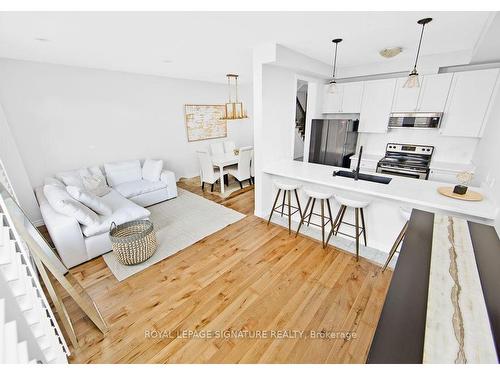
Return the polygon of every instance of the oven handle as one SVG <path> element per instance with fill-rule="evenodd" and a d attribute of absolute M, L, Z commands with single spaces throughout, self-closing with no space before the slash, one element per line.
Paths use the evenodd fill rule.
<path fill-rule="evenodd" d="M 394 169 L 385 167 L 382 167 L 378 166 L 376 172 L 379 173 L 383 173 L 387 171 L 386 175 L 387 174 L 402 176 L 407 176 L 419 179 L 422 178 L 426 179 L 425 178 L 426 176 L 422 174 L 423 175 L 419 174 L 402 172 L 398 169 Z"/>

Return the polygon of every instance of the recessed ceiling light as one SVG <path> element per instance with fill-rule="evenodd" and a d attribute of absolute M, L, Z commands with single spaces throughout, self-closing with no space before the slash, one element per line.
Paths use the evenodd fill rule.
<path fill-rule="evenodd" d="M 396 56 L 402 52 L 404 50 L 400 47 L 391 47 L 393 48 L 388 48 L 382 49 L 379 53 L 382 57 L 389 58 L 395 57 Z"/>
<path fill-rule="evenodd" d="M 44 42 L 48 42 L 51 40 L 44 38 L 35 38 L 36 41 Z"/>
<path fill-rule="evenodd" d="M 161 61 L 164 63 L 168 63 L 166 64 L 171 63 L 172 63 L 172 60 L 166 59 Z"/>

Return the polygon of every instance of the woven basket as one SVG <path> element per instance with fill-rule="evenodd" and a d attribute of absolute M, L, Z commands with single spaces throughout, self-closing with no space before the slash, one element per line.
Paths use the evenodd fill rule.
<path fill-rule="evenodd" d="M 157 248 L 157 241 L 152 221 L 147 220 L 135 220 L 123 224 L 117 225 L 113 222 L 111 223 L 109 236 L 112 244 L 112 249 L 119 262 L 125 265 L 132 265 L 144 262 L 153 255 Z"/>

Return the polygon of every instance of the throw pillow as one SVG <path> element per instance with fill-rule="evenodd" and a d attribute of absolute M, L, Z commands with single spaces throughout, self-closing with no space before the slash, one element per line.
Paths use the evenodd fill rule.
<path fill-rule="evenodd" d="M 86 176 L 90 176 L 90 174 L 87 168 L 82 168 L 82 169 L 63 172 L 57 173 L 56 176 L 59 180 L 63 181 L 66 186 L 77 186 L 83 188 L 83 186 L 82 177 Z"/>
<path fill-rule="evenodd" d="M 97 197 L 101 197 L 109 193 L 111 189 L 106 183 L 105 177 L 101 175 L 93 175 L 89 176 L 85 176 L 82 178 L 83 184 L 83 188 L 90 193 L 96 195 Z"/>
<path fill-rule="evenodd" d="M 108 216 L 112 214 L 112 209 L 99 197 L 78 187 L 74 186 L 67 186 L 66 189 L 70 196 L 76 200 L 82 203 L 100 215 Z"/>
<path fill-rule="evenodd" d="M 63 188 L 66 186 L 59 180 L 55 178 L 51 177 L 47 177 L 45 178 L 44 179 L 44 185 L 50 185 L 57 186 Z"/>
<path fill-rule="evenodd" d="M 163 168 L 163 160 L 155 160 L 147 159 L 144 163 L 143 167 L 142 168 L 142 175 L 143 179 L 148 181 L 155 182 L 160 180 L 160 176 Z"/>
<path fill-rule="evenodd" d="M 104 168 L 108 184 L 112 187 L 126 182 L 137 181 L 142 180 L 142 174 L 141 165 L 139 160 L 133 160 L 131 161 L 104 164 Z"/>
<path fill-rule="evenodd" d="M 97 225 L 100 223 L 99 216 L 89 208 L 72 198 L 64 188 L 59 187 L 52 185 L 47 185 L 43 187 L 44 194 L 52 208 L 57 212 L 64 215 L 75 218 L 79 223 L 88 226 Z"/>

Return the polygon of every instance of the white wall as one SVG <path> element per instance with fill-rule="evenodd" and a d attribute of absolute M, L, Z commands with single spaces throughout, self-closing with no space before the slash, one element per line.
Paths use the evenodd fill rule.
<path fill-rule="evenodd" d="M 109 162 L 137 158 L 158 158 L 166 161 L 166 167 L 174 171 L 177 177 L 191 177 L 198 174 L 198 167 L 194 151 L 207 148 L 210 142 L 224 141 L 223 139 L 187 143 L 184 119 L 184 104 L 223 104 L 227 99 L 227 85 L 152 76 L 20 61 L 0 58 L 0 100 L 33 187 L 41 184 L 44 177 L 59 171 Z M 248 109 L 249 120 L 228 121 L 228 137 L 236 142 L 237 146 L 253 145 L 252 106 L 251 86 L 240 88 L 242 100 Z"/>
<path fill-rule="evenodd" d="M 386 144 L 391 142 L 398 143 L 405 143 L 426 145 L 430 145 L 435 147 L 434 153 L 431 160 L 435 161 L 466 164 L 471 162 L 477 145 L 479 140 L 476 138 L 456 137 L 452 137 L 440 135 L 438 130 L 406 129 L 394 129 L 384 133 L 359 133 L 358 138 L 358 147 L 363 144 L 364 148 L 363 153 L 378 155 L 384 155 Z"/>
<path fill-rule="evenodd" d="M 0 104 L 0 156 L 11 184 L 19 201 L 20 206 L 32 221 L 36 224 L 40 223 L 41 219 L 41 214 L 34 195 L 30 182 L 13 136 L 4 114 L 2 106 Z"/>
<path fill-rule="evenodd" d="M 483 187 L 488 190 L 498 206 L 500 205 L 500 146 L 500 96 L 497 95 L 492 111 L 485 128 L 484 134 L 479 143 L 473 158 L 473 161 L 476 166 L 476 176 L 479 181 L 483 181 Z M 500 212 L 496 219 L 495 227 L 498 234 L 500 235 Z"/>

